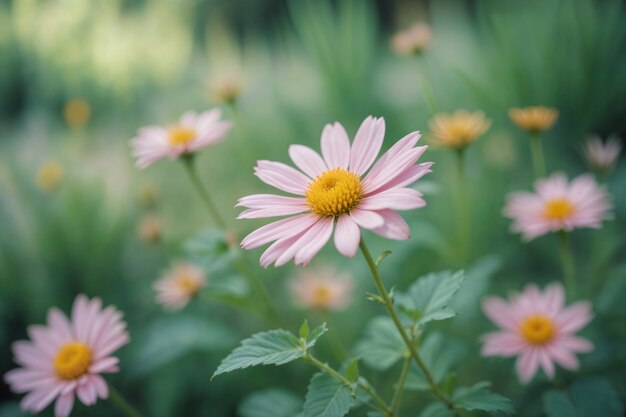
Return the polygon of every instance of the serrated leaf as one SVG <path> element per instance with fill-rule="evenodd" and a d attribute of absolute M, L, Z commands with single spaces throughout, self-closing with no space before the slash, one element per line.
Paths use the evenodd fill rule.
<path fill-rule="evenodd" d="M 420 417 L 453 417 L 453 413 L 446 407 L 440 403 L 436 402 L 432 403 L 423 409 L 419 416 Z"/>
<path fill-rule="evenodd" d="M 294 335 L 286 330 L 281 329 L 277 329 L 255 334 L 249 338 L 242 341 L 240 346 L 231 352 L 221 363 L 211 378 L 213 378 L 218 375 L 236 370 L 258 365 L 281 365 L 292 361 L 302 357 L 303 353 Z"/>
<path fill-rule="evenodd" d="M 431 333 L 418 345 L 418 350 L 423 361 L 426 365 L 434 379 L 438 383 L 443 383 L 445 378 L 456 364 L 462 359 L 466 350 L 463 344 L 457 341 L 448 340 L 440 333 Z M 413 390 L 428 390 L 429 386 L 421 370 L 416 364 L 412 364 L 406 381 L 405 388 Z"/>
<path fill-rule="evenodd" d="M 462 387 L 458 388 L 453 396 L 454 403 L 463 408 L 470 411 L 477 410 L 492 412 L 500 411 L 509 414 L 514 414 L 514 408 L 510 400 L 498 394 L 491 392 L 488 388 L 492 385 L 488 382 L 484 381 L 478 383 L 471 387 Z"/>
<path fill-rule="evenodd" d="M 319 338 L 328 331 L 328 328 L 325 322 L 323 324 L 317 327 L 310 332 L 307 342 L 307 348 L 310 348 L 314 346 Z"/>
<path fill-rule="evenodd" d="M 155 321 L 146 329 L 138 334 L 133 345 L 133 352 L 136 358 L 129 367 L 129 372 L 141 375 L 150 372 L 177 359 L 193 352 L 201 351 L 205 352 L 226 349 L 236 342 L 236 336 L 230 328 L 203 318 L 182 315 L 162 318 Z M 176 343 L 171 342 L 176 339 Z"/>
<path fill-rule="evenodd" d="M 356 382 L 359 378 L 359 374 L 358 359 L 353 359 L 349 364 L 346 369 L 345 374 L 347 380 L 351 382 Z"/>
<path fill-rule="evenodd" d="M 402 307 L 401 310 L 406 312 L 409 317 L 419 317 L 417 323 L 422 324 L 435 320 L 441 320 L 453 317 L 456 313 L 448 306 L 453 296 L 460 287 L 464 279 L 464 275 L 463 271 L 458 271 L 454 273 L 450 271 L 442 271 L 444 272 L 432 273 L 418 279 L 411 285 L 406 293 L 397 295 L 397 303 Z"/>
<path fill-rule="evenodd" d="M 342 417 L 346 415 L 355 402 L 350 388 L 346 386 L 334 378 L 321 372 L 314 375 L 310 382 L 305 400 L 303 417 Z"/>
<path fill-rule="evenodd" d="M 238 408 L 238 414 L 242 417 L 295 417 L 301 411 L 303 402 L 300 397 L 286 390 L 276 388 L 272 388 L 252 393 L 246 397 Z"/>
<path fill-rule="evenodd" d="M 375 317 L 368 325 L 365 330 L 365 336 L 357 342 L 355 349 L 356 355 L 362 358 L 365 364 L 370 367 L 377 370 L 385 370 L 389 368 L 399 360 L 408 354 L 406 346 L 402 338 L 391 319 L 384 317 Z"/>

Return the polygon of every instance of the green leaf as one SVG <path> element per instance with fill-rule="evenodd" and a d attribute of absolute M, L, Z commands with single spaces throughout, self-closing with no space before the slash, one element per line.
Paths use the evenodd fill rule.
<path fill-rule="evenodd" d="M 462 296 L 454 297 L 448 306 L 459 314 L 459 319 L 455 320 L 455 324 L 467 327 L 467 323 L 475 320 L 477 316 L 482 316 L 480 300 L 488 291 L 489 285 L 493 276 L 502 268 L 502 261 L 500 257 L 493 255 L 489 255 L 478 260 L 465 270 L 465 277 L 463 283 L 463 289 Z"/>
<path fill-rule="evenodd" d="M 543 395 L 543 406 L 547 417 L 580 417 L 573 404 L 566 394 L 555 390 L 550 390 Z"/>
<path fill-rule="evenodd" d="M 624 407 L 619 398 L 619 394 L 607 379 L 595 377 L 576 379 L 571 385 L 569 390 L 572 401 L 576 409 L 581 417 L 593 417 L 597 416 L 608 417 L 620 417 L 624 415 Z"/>
<path fill-rule="evenodd" d="M 462 343 L 456 341 L 445 339 L 441 333 L 430 333 L 417 348 L 423 361 L 426 365 L 434 379 L 438 383 L 443 383 L 446 377 L 452 369 L 463 357 L 466 350 Z M 419 390 L 428 390 L 429 386 L 420 368 L 414 363 L 409 372 L 405 385 L 406 389 Z"/>
<path fill-rule="evenodd" d="M 211 351 L 227 349 L 236 342 L 236 336 L 231 329 L 220 324 L 206 319 L 192 316 L 172 316 L 162 318 L 153 322 L 146 330 L 137 334 L 133 348 L 133 354 L 135 358 L 129 368 L 129 372 L 139 375 L 145 374 L 188 354 L 199 351 Z M 176 343 L 171 342 L 176 339 Z"/>
<path fill-rule="evenodd" d="M 456 313 L 451 309 L 448 306 L 454 294 L 460 287 L 464 279 L 464 275 L 463 271 L 458 271 L 454 273 L 450 271 L 442 271 L 444 272 L 432 273 L 418 279 L 411 286 L 406 293 L 397 295 L 397 302 L 403 312 L 413 319 L 419 324 L 423 324 L 435 320 L 441 320 L 453 317 Z"/>
<path fill-rule="evenodd" d="M 365 336 L 357 342 L 355 349 L 356 355 L 362 358 L 366 365 L 377 370 L 386 370 L 408 354 L 405 344 L 394 324 L 391 319 L 384 317 L 376 317 L 370 322 L 365 330 Z"/>
<path fill-rule="evenodd" d="M 236 370 L 258 365 L 281 365 L 292 361 L 302 357 L 304 353 L 301 349 L 297 339 L 292 333 L 282 329 L 278 329 L 254 334 L 249 338 L 242 341 L 240 346 L 231 352 L 220 364 L 211 379 L 218 375 Z"/>
<path fill-rule="evenodd" d="M 209 273 L 215 271 L 225 268 L 239 257 L 238 252 L 228 245 L 227 237 L 223 231 L 219 230 L 210 229 L 201 231 L 189 239 L 184 244 L 184 251 L 192 262 L 201 266 Z"/>
<path fill-rule="evenodd" d="M 343 417 L 350 409 L 355 404 L 355 400 L 352 395 L 351 389 L 334 378 L 321 372 L 314 375 L 310 382 L 305 400 L 303 417 Z"/>
<path fill-rule="evenodd" d="M 509 414 L 514 414 L 514 408 L 510 400 L 498 394 L 494 393 L 489 390 L 490 382 L 483 381 L 478 383 L 471 387 L 459 387 L 453 396 L 453 400 L 456 404 L 465 409 L 470 411 L 477 410 L 492 412 L 500 411 Z"/>
<path fill-rule="evenodd" d="M 305 320 L 301 326 L 299 330 L 299 334 L 301 338 L 306 340 L 309 334 L 309 327 L 308 320 Z"/>
<path fill-rule="evenodd" d="M 303 402 L 300 397 L 286 390 L 275 388 L 268 389 L 252 393 L 244 399 L 238 408 L 238 414 L 242 417 L 295 417 L 301 411 Z"/>
<path fill-rule="evenodd" d="M 307 348 L 310 348 L 314 346 L 319 338 L 328 331 L 328 328 L 325 322 L 323 324 L 317 327 L 311 331 L 307 340 Z"/>
<path fill-rule="evenodd" d="M 353 382 L 351 383 L 356 382 L 359 378 L 359 374 L 358 359 L 353 359 L 349 364 L 346 369 L 345 375 L 348 380 L 348 381 Z"/>

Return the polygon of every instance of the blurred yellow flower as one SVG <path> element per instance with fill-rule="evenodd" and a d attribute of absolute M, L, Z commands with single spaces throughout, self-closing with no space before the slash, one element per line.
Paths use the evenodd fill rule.
<path fill-rule="evenodd" d="M 156 301 L 166 309 L 171 310 L 181 309 L 187 305 L 190 300 L 196 296 L 207 283 L 207 279 L 202 269 L 192 264 L 186 263 L 181 263 L 174 266 L 168 271 L 152 286 L 157 294 Z"/>
<path fill-rule="evenodd" d="M 61 183 L 64 177 L 64 171 L 62 166 L 58 162 L 54 161 L 48 161 L 43 164 L 39 169 L 36 176 L 36 182 L 39 189 L 45 192 L 53 192 Z"/>
<path fill-rule="evenodd" d="M 153 214 L 147 214 L 140 219 L 137 230 L 138 237 L 143 241 L 147 243 L 154 243 L 159 241 L 162 235 L 162 223 L 159 217 Z"/>
<path fill-rule="evenodd" d="M 66 122 L 70 127 L 75 128 L 84 126 L 89 120 L 91 116 L 91 107 L 89 103 L 85 100 L 80 98 L 75 98 L 68 101 L 65 106 L 64 111 L 64 115 Z"/>
<path fill-rule="evenodd" d="M 556 121 L 558 117 L 558 109 L 540 106 L 530 106 L 532 107 L 518 108 L 513 108 L 509 110 L 509 117 L 518 127 L 530 133 L 538 133 L 550 129 Z"/>
<path fill-rule="evenodd" d="M 491 123 L 485 116 L 483 112 L 469 112 L 465 110 L 458 110 L 452 114 L 444 113 L 438 113 L 429 121 L 429 125 L 434 137 L 433 144 L 443 147 L 456 150 L 461 150 L 476 140 L 489 129 Z"/>
<path fill-rule="evenodd" d="M 298 304 L 306 308 L 317 310 L 341 310 L 346 308 L 350 304 L 354 285 L 354 281 L 351 275 L 339 273 L 338 271 L 327 267 L 322 267 L 313 270 L 309 269 L 300 271 L 299 274 L 288 282 L 289 289 L 294 300 Z"/>
<path fill-rule="evenodd" d="M 422 22 L 417 22 L 407 29 L 398 32 L 391 38 L 391 47 L 398 55 L 415 55 L 420 54 L 423 50 L 429 46 L 432 41 L 432 31 L 430 25 Z"/>
<path fill-rule="evenodd" d="M 240 78 L 233 74 L 215 76 L 210 82 L 210 87 L 211 96 L 219 102 L 229 103 L 234 104 L 241 93 L 243 86 Z"/>

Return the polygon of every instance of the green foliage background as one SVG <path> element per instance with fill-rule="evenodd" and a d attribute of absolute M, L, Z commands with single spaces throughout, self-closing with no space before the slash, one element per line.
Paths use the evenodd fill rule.
<path fill-rule="evenodd" d="M 432 116 L 423 98 L 421 73 L 430 81 L 440 111 L 462 108 L 485 111 L 493 127 L 467 153 L 471 203 L 472 261 L 454 304 L 459 317 L 433 327 L 465 352 L 458 362 L 458 380 L 466 385 L 489 379 L 495 391 L 512 399 L 520 416 L 558 416 L 570 406 L 585 410 L 595 388 L 604 404 L 623 403 L 626 395 L 625 333 L 626 259 L 625 255 L 626 165 L 622 163 L 605 182 L 615 202 L 615 218 L 598 231 L 576 231 L 573 244 L 577 274 L 598 318 L 584 333 L 595 342 L 595 352 L 583 356 L 579 374 L 560 372 L 554 384 L 541 377 L 525 388 L 513 376 L 513 360 L 479 357 L 479 335 L 492 328 L 478 307 L 482 296 L 519 290 L 527 282 L 545 283 L 561 279 L 556 236 L 547 236 L 526 245 L 508 231 L 509 222 L 500 215 L 507 192 L 530 188 L 533 178 L 527 140 L 506 118 L 509 107 L 538 104 L 559 108 L 559 123 L 544 138 L 549 171 L 564 170 L 571 177 L 587 171 L 580 148 L 587 133 L 626 135 L 626 15 L 622 1 L 479 1 L 386 2 L 309 0 L 282 2 L 258 1 L 48 1 L 0 1 L 0 373 L 12 369 L 10 342 L 25 337 L 28 324 L 44 322 L 47 309 L 55 305 L 68 312 L 75 295 L 84 291 L 124 310 L 133 342 L 120 351 L 123 371 L 109 379 L 149 416 L 261 416 L 249 394 L 274 387 L 290 391 L 270 391 L 287 410 L 298 410 L 313 371 L 303 364 L 249 369 L 208 381 L 221 359 L 242 339 L 266 326 L 244 310 L 234 310 L 229 303 L 250 292 L 238 275 L 219 267 L 206 256 L 215 252 L 212 224 L 178 162 L 163 161 L 144 171 L 134 169 L 127 142 L 141 125 L 170 123 L 187 109 L 203 110 L 216 104 L 207 87 L 212 78 L 234 73 L 245 88 L 235 107 L 222 106 L 236 125 L 224 142 L 198 155 L 200 173 L 233 230 L 241 237 L 264 221 L 235 221 L 237 197 L 270 190 L 251 174 L 257 158 L 288 162 L 287 146 L 296 142 L 318 148 L 322 125 L 338 119 L 352 135 L 367 114 L 386 117 L 386 148 L 409 131 L 421 130 L 428 141 L 427 120 Z M 388 287 L 407 288 L 419 275 L 462 266 L 455 255 L 455 155 L 431 148 L 422 159 L 435 161 L 434 171 L 418 184 L 429 206 L 406 214 L 413 238 L 399 243 L 366 236 L 375 253 L 388 249 L 393 252 L 380 267 Z M 210 274 L 213 300 L 200 299 L 181 313 L 165 314 L 155 305 L 152 284 L 173 259 L 196 258 Z M 334 316 L 330 332 L 338 332 L 346 344 L 355 344 L 379 309 L 364 298 L 373 289 L 362 259 L 342 259 L 329 245 L 312 265 L 329 262 L 354 274 L 359 285 L 351 308 Z M 296 272 L 294 266 L 257 270 L 284 318 L 283 327 L 295 331 L 305 316 L 316 326 L 323 318 L 295 308 L 283 283 Z M 391 33 L 417 19 L 432 23 L 435 42 L 420 59 L 395 56 L 388 46 Z M 159 192 L 154 212 L 163 220 L 163 240 L 149 245 L 137 238 L 137 224 L 147 211 L 138 196 L 148 186 Z M 48 159 L 61 162 L 66 176 L 56 193 L 44 193 L 35 186 L 38 167 Z M 77 96 L 90 102 L 93 115 L 86 126 L 72 129 L 63 119 L 63 104 Z M 0 382 L 0 417 L 22 416 L 15 396 Z M 430 398 L 422 392 L 406 392 L 401 415 L 416 416 Z M 107 403 L 88 408 L 77 404 L 73 416 L 115 416 Z M 381 391 L 390 394 L 397 372 L 395 366 L 377 379 Z M 323 338 L 317 349 L 331 357 L 332 349 Z M 253 263 L 261 251 L 248 254 Z"/>

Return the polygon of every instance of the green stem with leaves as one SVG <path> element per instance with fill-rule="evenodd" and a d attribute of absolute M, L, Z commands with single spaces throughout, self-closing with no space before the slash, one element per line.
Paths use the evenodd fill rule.
<path fill-rule="evenodd" d="M 537 179 L 546 177 L 546 172 L 545 163 L 542 146 L 542 142 L 539 133 L 530 133 L 530 140 L 531 152 L 534 166 L 535 174 Z"/>
<path fill-rule="evenodd" d="M 424 362 L 418 352 L 414 343 L 407 333 L 393 305 L 393 300 L 386 289 L 379 274 L 376 262 L 374 261 L 368 248 L 362 238 L 359 244 L 361 250 L 370 270 L 371 274 L 380 296 L 380 301 L 387 310 L 394 324 L 408 349 L 410 355 L 424 374 L 427 383 L 432 394 L 457 416 L 461 416 L 459 409 L 455 406 L 454 402 L 447 398 L 438 385 Z"/>
<path fill-rule="evenodd" d="M 347 387 L 351 389 L 353 384 L 345 377 L 330 366 L 314 357 L 307 351 L 303 357 L 304 360 L 334 378 Z M 362 382 L 357 382 L 358 387 L 364 390 L 370 397 L 374 401 L 375 409 L 383 413 L 388 417 L 391 417 L 390 412 L 390 408 L 384 400 L 368 385 Z"/>
<path fill-rule="evenodd" d="M 204 203 L 214 221 L 222 230 L 226 231 L 226 223 L 220 215 L 207 190 L 198 176 L 195 166 L 195 154 L 187 154 L 182 159 L 187 172 L 191 181 Z M 277 313 L 270 298 L 269 293 L 257 275 L 249 269 L 244 259 L 235 262 L 235 268 L 239 270 L 248 280 L 253 289 L 260 298 L 266 315 L 270 323 L 277 324 Z M 240 250 L 237 246 L 235 250 Z"/>
<path fill-rule="evenodd" d="M 108 384 L 109 390 L 109 399 L 122 413 L 128 417 L 142 417 L 141 413 L 138 412 L 122 395 L 117 389 L 110 384 Z"/>
<path fill-rule="evenodd" d="M 570 296 L 574 298 L 577 296 L 577 284 L 574 272 L 574 267 L 570 244 L 570 234 L 566 231 L 562 230 L 558 232 L 559 239 L 560 255 L 563 271 L 565 285 Z"/>

